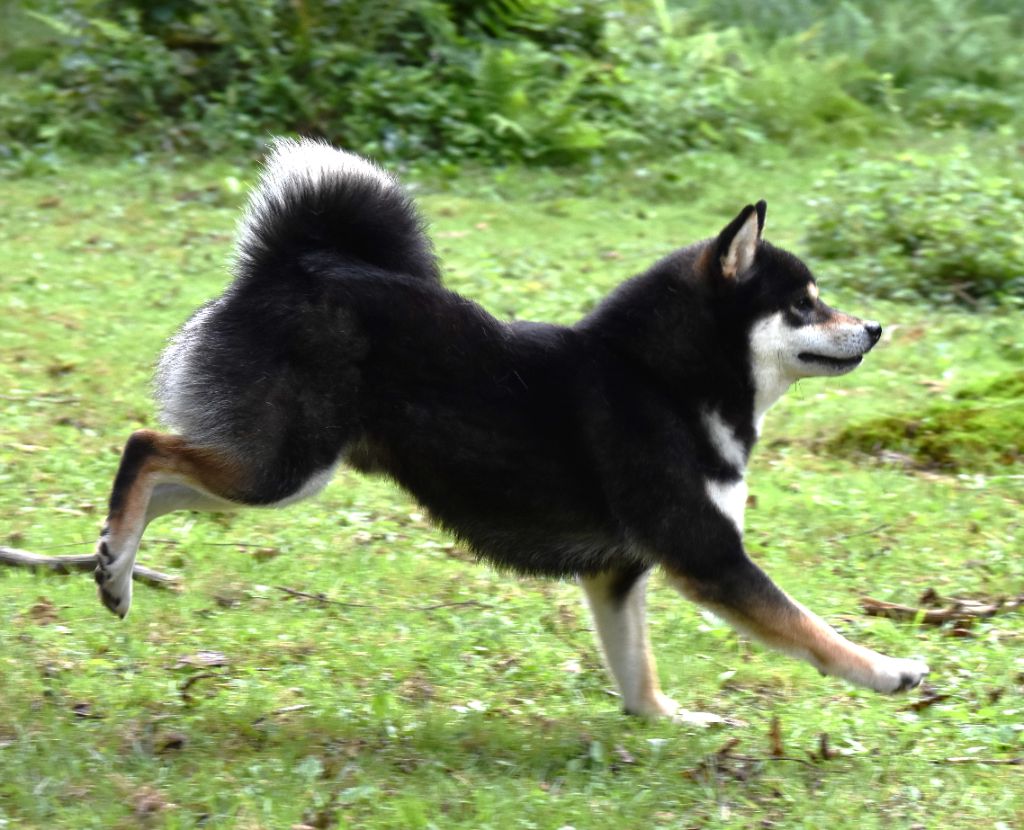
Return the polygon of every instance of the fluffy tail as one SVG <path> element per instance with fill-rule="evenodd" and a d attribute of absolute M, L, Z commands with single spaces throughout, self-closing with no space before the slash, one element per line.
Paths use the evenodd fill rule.
<path fill-rule="evenodd" d="M 343 261 L 439 281 L 439 272 L 424 225 L 409 196 L 396 179 L 370 161 L 314 139 L 276 139 L 257 187 L 252 193 L 239 227 L 236 255 L 236 276 L 242 280 L 281 279 L 301 268 L 302 255 L 317 253 L 333 255 Z"/>

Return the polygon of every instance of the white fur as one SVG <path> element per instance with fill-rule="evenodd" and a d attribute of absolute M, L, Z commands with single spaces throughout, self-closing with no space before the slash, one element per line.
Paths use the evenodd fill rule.
<path fill-rule="evenodd" d="M 335 148 L 324 142 L 310 139 L 276 139 L 258 185 L 251 196 L 238 228 L 236 254 L 243 261 L 249 253 L 263 249 L 256 229 L 266 225 L 278 208 L 299 192 L 306 193 L 315 192 L 327 182 L 354 179 L 373 182 L 383 189 L 398 188 L 398 183 L 391 175 L 367 159 Z"/>
<path fill-rule="evenodd" d="M 748 488 L 746 482 L 741 478 L 734 481 L 725 482 L 713 479 L 706 480 L 705 487 L 708 496 L 720 512 L 731 521 L 742 537 L 744 526 L 745 508 L 748 495 Z"/>
<path fill-rule="evenodd" d="M 173 337 L 161 355 L 156 372 L 156 391 L 161 410 L 161 418 L 165 424 L 182 433 L 194 432 L 193 425 L 197 415 L 195 402 L 189 395 L 188 379 L 192 371 L 190 358 L 198 339 L 198 334 L 209 317 L 215 312 L 222 301 L 217 300 L 200 308 Z"/>
<path fill-rule="evenodd" d="M 889 657 L 884 655 L 878 655 L 875 661 L 873 675 L 868 682 L 862 684 L 877 692 L 888 694 L 916 687 L 930 671 L 929 666 L 921 660 Z M 905 679 L 908 676 L 913 678 L 907 686 Z M 859 682 L 854 678 L 849 678 L 853 682 Z"/>
<path fill-rule="evenodd" d="M 754 411 L 754 421 L 758 431 L 767 411 L 785 392 L 795 379 L 790 366 L 791 361 L 795 361 L 798 351 L 793 351 L 791 344 L 793 329 L 787 326 L 782 311 L 761 320 L 752 327 L 749 338 L 752 372 L 755 390 Z"/>
<path fill-rule="evenodd" d="M 269 507 L 283 507 L 293 504 L 317 494 L 326 487 L 333 477 L 340 463 L 340 459 L 331 466 L 316 472 L 305 481 L 297 491 L 279 501 L 271 503 Z"/>
<path fill-rule="evenodd" d="M 828 326 L 807 326 L 793 330 L 792 346 L 798 352 L 811 352 L 833 358 L 844 359 L 859 357 L 866 353 L 873 343 L 863 322 L 851 319 L 849 323 L 835 323 Z M 803 376 L 809 375 L 832 374 L 832 372 L 809 368 L 805 362 L 800 362 L 799 367 Z"/>
<path fill-rule="evenodd" d="M 747 456 L 743 445 L 736 436 L 733 430 L 722 417 L 717 410 L 705 410 L 702 414 L 702 421 L 716 451 L 721 459 L 735 468 L 738 472 L 742 472 L 746 466 Z"/>
<path fill-rule="evenodd" d="M 742 536 L 748 489 L 742 476 L 746 466 L 746 452 L 742 443 L 736 436 L 734 431 L 716 410 L 705 410 L 702 414 L 702 421 L 714 448 L 722 460 L 735 468 L 738 476 L 735 480 L 725 481 L 714 479 L 705 480 L 705 488 L 708 496 L 720 512 L 733 523 Z"/>
<path fill-rule="evenodd" d="M 758 432 L 766 412 L 797 379 L 814 376 L 835 376 L 851 371 L 854 365 L 845 368 L 801 359 L 799 354 L 806 353 L 842 360 L 858 358 L 867 352 L 874 343 L 864 322 L 850 318 L 848 322 L 834 322 L 824 326 L 811 325 L 794 327 L 787 324 L 784 312 L 779 311 L 760 320 L 751 329 L 749 338 L 752 372 L 755 389 L 754 420 Z"/>

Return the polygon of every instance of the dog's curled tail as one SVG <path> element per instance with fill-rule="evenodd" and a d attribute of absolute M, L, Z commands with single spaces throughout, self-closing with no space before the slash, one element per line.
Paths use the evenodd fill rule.
<path fill-rule="evenodd" d="M 275 139 L 261 178 L 251 195 L 237 234 L 235 273 L 240 280 L 285 279 L 303 272 L 307 255 L 325 254 L 344 264 L 362 265 L 439 281 L 439 270 L 421 219 L 410 197 L 394 177 L 368 160 L 316 139 Z"/>

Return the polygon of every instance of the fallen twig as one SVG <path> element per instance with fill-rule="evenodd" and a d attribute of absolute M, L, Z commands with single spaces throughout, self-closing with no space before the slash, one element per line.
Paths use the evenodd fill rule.
<path fill-rule="evenodd" d="M 410 607 L 408 610 L 427 612 L 446 608 L 467 607 L 490 608 L 490 605 L 477 600 L 467 600 L 463 601 L 457 601 L 441 603 L 431 605 Z"/>
<path fill-rule="evenodd" d="M 379 604 L 358 603 L 341 601 L 330 597 L 322 593 L 313 593 L 290 588 L 286 586 L 275 586 L 276 589 L 286 594 L 297 598 L 311 600 L 322 604 L 356 608 L 382 608 Z M 490 608 L 491 606 L 477 600 L 465 600 L 433 604 L 424 606 L 399 606 L 394 610 L 422 612 L 428 612 L 446 608 L 463 607 L 471 607 Z"/>
<path fill-rule="evenodd" d="M 973 764 L 996 765 L 1024 766 L 1024 756 L 1004 759 L 992 758 L 967 757 L 956 757 L 940 759 L 933 759 L 931 763 L 938 764 Z"/>
<path fill-rule="evenodd" d="M 89 571 L 96 567 L 96 557 L 92 554 L 48 556 L 5 546 L 0 546 L 0 564 L 33 569 L 46 568 L 61 574 Z M 133 569 L 133 579 L 152 586 L 177 590 L 181 581 L 179 577 L 160 572 L 136 563 Z"/>
<path fill-rule="evenodd" d="M 290 588 L 286 586 L 275 586 L 276 589 L 290 596 L 302 599 L 306 599 L 325 604 L 334 605 L 343 607 L 374 608 L 379 607 L 373 604 L 353 603 L 341 601 L 329 597 L 322 593 L 312 593 Z"/>
<path fill-rule="evenodd" d="M 826 542 L 833 542 L 861 536 L 872 535 L 879 531 L 891 527 L 893 523 L 883 523 L 866 530 L 862 530 L 834 535 L 825 539 Z"/>
<path fill-rule="evenodd" d="M 18 396 L 6 394 L 0 394 L 0 400 L 19 402 L 36 402 L 52 404 L 68 404 L 80 402 L 80 398 L 74 396 L 66 397 L 46 395 Z"/>
<path fill-rule="evenodd" d="M 731 738 L 715 752 L 703 758 L 696 767 L 682 773 L 690 778 L 728 776 L 744 782 L 757 773 L 756 769 L 759 765 L 771 762 L 789 762 L 815 768 L 819 759 L 813 757 L 809 759 L 774 753 L 782 746 L 776 746 L 776 740 L 782 741 L 776 733 L 776 725 L 777 721 L 773 720 L 770 736 L 770 755 L 750 755 L 733 752 L 740 742 L 739 738 Z M 829 755 L 819 760 L 825 760 L 834 756 Z"/>
<path fill-rule="evenodd" d="M 940 608 L 921 608 L 883 601 L 867 597 L 861 597 L 860 604 L 866 615 L 881 616 L 897 620 L 912 621 L 919 620 L 922 624 L 940 626 L 950 622 L 961 622 L 973 619 L 988 618 L 1002 612 L 1015 610 L 1024 605 L 1024 595 L 1016 597 L 985 602 L 967 599 L 950 598 L 948 607 Z"/>
<path fill-rule="evenodd" d="M 200 680 L 211 679 L 219 677 L 218 673 L 210 672 L 202 672 L 190 676 L 178 687 L 179 693 L 184 703 L 190 705 L 195 701 L 190 691 L 191 687 Z"/>

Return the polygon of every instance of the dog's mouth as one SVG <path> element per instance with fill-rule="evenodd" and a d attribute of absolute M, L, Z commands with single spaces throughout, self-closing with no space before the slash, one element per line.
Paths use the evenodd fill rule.
<path fill-rule="evenodd" d="M 802 361 L 822 365 L 827 367 L 832 371 L 837 373 L 850 371 L 857 367 L 863 360 L 863 355 L 859 355 L 851 358 L 839 358 L 808 352 L 800 352 L 797 357 Z"/>

